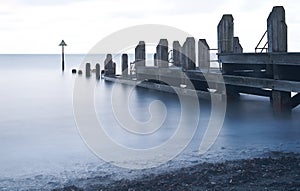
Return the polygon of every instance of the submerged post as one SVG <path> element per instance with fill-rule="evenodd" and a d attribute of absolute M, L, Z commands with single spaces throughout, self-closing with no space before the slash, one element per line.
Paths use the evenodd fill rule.
<path fill-rule="evenodd" d="M 95 66 L 96 70 L 96 79 L 99 80 L 101 76 L 100 71 L 100 65 L 98 62 Z"/>
<path fill-rule="evenodd" d="M 60 46 L 62 46 L 62 70 L 63 72 L 65 67 L 64 64 L 64 46 L 68 46 L 67 45 L 64 41 L 63 39 L 59 45 Z"/>
<path fill-rule="evenodd" d="M 104 61 L 104 75 L 107 76 L 115 76 L 116 72 L 116 66 L 115 62 L 113 62 L 112 58 L 112 54 L 108 54 L 107 53 L 106 58 Z"/>
<path fill-rule="evenodd" d="M 91 75 L 91 67 L 90 63 L 86 63 L 86 77 L 90 77 Z"/>

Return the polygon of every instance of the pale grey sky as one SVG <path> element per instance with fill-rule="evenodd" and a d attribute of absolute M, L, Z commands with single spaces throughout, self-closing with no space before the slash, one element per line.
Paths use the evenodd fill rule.
<path fill-rule="evenodd" d="M 217 44 L 217 25 L 223 14 L 233 14 L 235 25 L 235 36 L 240 36 L 240 41 L 246 52 L 253 51 L 255 46 L 266 29 L 266 19 L 273 6 L 280 5 L 284 6 L 286 11 L 286 21 L 288 25 L 289 43 L 289 51 L 300 51 L 300 40 L 299 36 L 300 28 L 300 16 L 298 12 L 300 8 L 300 1 L 294 0 L 200 0 L 153 0 L 149 1 L 133 0 L 39 0 L 0 0 L 0 53 L 60 53 L 59 43 L 63 38 L 69 46 L 65 49 L 67 53 L 86 53 L 99 41 L 107 35 L 124 28 L 140 24 L 163 24 L 176 27 L 200 38 L 206 38 L 211 48 L 216 48 Z"/>

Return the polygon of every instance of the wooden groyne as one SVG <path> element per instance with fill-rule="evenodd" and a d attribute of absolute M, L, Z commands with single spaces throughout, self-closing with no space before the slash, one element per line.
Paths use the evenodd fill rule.
<path fill-rule="evenodd" d="M 156 48 L 156 52 L 153 56 L 154 60 L 154 66 L 146 66 L 146 62 L 145 41 L 140 41 L 135 50 L 135 61 L 129 64 L 127 54 L 122 54 L 122 75 L 117 76 L 115 72 L 115 65 L 110 54 L 105 61 L 104 75 L 105 80 L 115 81 L 155 89 L 162 91 L 172 92 L 171 88 L 176 88 L 182 92 L 197 91 L 198 96 L 205 98 L 210 98 L 211 94 L 230 97 L 237 97 L 241 93 L 263 96 L 269 97 L 275 114 L 278 115 L 290 115 L 293 108 L 299 105 L 300 101 L 300 53 L 297 52 L 293 53 L 287 52 L 287 26 L 285 20 L 285 11 L 283 7 L 273 7 L 273 8 L 267 20 L 267 29 L 259 43 L 261 43 L 263 38 L 267 38 L 267 42 L 260 48 L 258 44 L 254 53 L 244 53 L 238 37 L 234 37 L 234 24 L 232 15 L 223 15 L 218 25 L 218 51 L 217 55 L 220 69 L 211 68 L 210 63 L 210 53 L 211 49 L 205 39 L 199 39 L 197 43 L 193 37 L 188 37 L 182 46 L 178 41 L 173 41 L 171 51 L 167 39 L 161 39 Z M 226 91 L 222 90 L 222 85 L 226 87 Z M 198 52 L 196 53 L 196 43 L 198 47 Z M 198 63 L 196 63 L 196 54 L 198 57 Z M 292 93 L 295 94 L 292 98 Z"/>

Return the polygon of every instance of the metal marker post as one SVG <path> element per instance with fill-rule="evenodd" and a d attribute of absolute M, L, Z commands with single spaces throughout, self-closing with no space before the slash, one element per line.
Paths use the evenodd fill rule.
<path fill-rule="evenodd" d="M 64 46 L 68 46 L 67 45 L 64 41 L 63 39 L 59 45 L 60 46 L 62 46 L 62 71 L 64 71 Z"/>

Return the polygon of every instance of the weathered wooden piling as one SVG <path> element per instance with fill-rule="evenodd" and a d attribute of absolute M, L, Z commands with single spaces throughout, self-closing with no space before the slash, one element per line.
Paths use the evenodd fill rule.
<path fill-rule="evenodd" d="M 274 7 L 267 20 L 268 47 L 268 51 L 271 53 L 280 52 L 287 52 L 287 26 L 285 22 L 285 11 L 283 7 L 279 6 Z M 291 92 L 272 90 L 272 96 L 271 100 L 273 108 L 275 114 L 287 114 L 287 115 L 291 114 L 291 107 L 289 103 L 291 98 Z M 272 75 L 274 79 L 279 80 L 284 79 L 284 75 L 282 75 L 284 68 L 279 65 L 268 65 L 267 69 L 267 73 Z"/>
<path fill-rule="evenodd" d="M 230 14 L 226 14 L 222 16 L 222 18 L 219 23 L 217 28 L 218 32 L 218 53 L 233 53 L 234 29 L 233 16 Z M 231 71 L 230 66 L 225 64 L 226 63 L 222 63 L 222 71 L 225 75 L 225 73 L 230 73 Z"/>
<path fill-rule="evenodd" d="M 275 8 L 274 6 L 267 20 L 267 24 L 268 46 L 268 51 L 271 52 L 287 52 L 287 26 L 285 20 L 285 11 L 283 7 L 281 6 L 276 6 Z"/>
<path fill-rule="evenodd" d="M 223 15 L 219 23 L 217 28 L 218 36 L 218 52 L 219 54 L 234 53 L 240 52 L 242 49 L 239 43 L 239 42 L 238 38 L 234 38 L 234 20 L 232 15 L 230 14 L 226 14 L 224 15 Z M 233 72 L 237 69 L 241 69 L 239 64 L 234 64 L 226 63 L 222 62 L 222 73 L 225 74 L 233 74 Z M 230 85 L 226 85 L 226 91 L 228 100 L 229 99 L 235 99 L 239 97 L 239 93 L 236 87 Z M 234 48 L 236 44 L 237 49 L 234 49 Z"/>
<path fill-rule="evenodd" d="M 217 29 L 218 27 L 218 53 L 233 53 L 233 47 L 234 29 L 233 16 L 230 14 L 226 14 L 222 16 L 222 18 L 219 23 Z"/>
<path fill-rule="evenodd" d="M 181 67 L 181 60 L 180 60 L 182 49 L 180 44 L 179 41 L 174 41 L 173 44 L 173 65 L 177 67 Z"/>
<path fill-rule="evenodd" d="M 100 65 L 98 62 L 95 66 L 96 72 L 96 78 L 98 81 L 101 77 L 100 70 Z"/>
<path fill-rule="evenodd" d="M 199 39 L 198 44 L 198 65 L 200 70 L 208 70 L 210 67 L 210 48 L 205 39 Z"/>
<path fill-rule="evenodd" d="M 195 49 L 195 41 L 194 37 L 187 37 L 187 38 L 184 44 L 183 45 L 183 49 L 182 47 L 183 53 L 183 62 L 182 66 L 184 70 L 195 70 L 196 68 L 195 62 L 196 58 Z"/>
<path fill-rule="evenodd" d="M 143 41 L 139 41 L 139 44 L 136 46 L 135 51 L 135 65 L 138 66 L 145 66 L 146 53 L 144 52 L 146 51 L 145 48 L 145 42 Z"/>
<path fill-rule="evenodd" d="M 159 43 L 156 48 L 157 58 L 157 63 L 159 68 L 167 68 L 169 63 L 168 62 L 168 43 L 167 39 L 160 39 Z"/>
<path fill-rule="evenodd" d="M 126 54 L 122 54 L 122 61 L 121 59 L 122 67 L 122 75 L 123 77 L 127 77 L 128 75 L 128 55 Z"/>
<path fill-rule="evenodd" d="M 115 75 L 116 73 L 116 65 L 112 60 L 112 56 L 111 54 L 107 54 L 106 57 L 106 59 L 104 61 L 104 75 L 108 76 L 111 75 Z"/>
<path fill-rule="evenodd" d="M 239 41 L 239 38 L 238 37 L 234 37 L 233 42 L 233 52 L 236 53 L 243 53 L 243 49 Z"/>
<path fill-rule="evenodd" d="M 243 48 L 241 45 L 238 37 L 234 37 L 234 24 L 232 15 L 223 15 L 223 16 L 218 25 L 218 53 L 221 54 L 230 54 L 234 53 L 239 54 L 243 53 Z M 265 74 L 266 65 L 254 63 L 252 64 L 237 63 L 233 64 L 231 63 L 222 62 L 222 74 L 232 75 L 247 76 L 256 77 L 260 76 L 264 78 Z"/>
<path fill-rule="evenodd" d="M 283 7 L 274 7 L 273 8 L 267 20 L 267 28 L 268 48 L 268 52 L 287 52 L 287 26 L 285 22 L 285 11 Z M 274 76 L 273 70 L 275 66 L 271 65 L 267 65 L 267 72 L 270 76 Z"/>
<path fill-rule="evenodd" d="M 86 70 L 86 77 L 90 77 L 91 75 L 91 67 L 90 63 L 86 63 L 85 72 Z"/>

